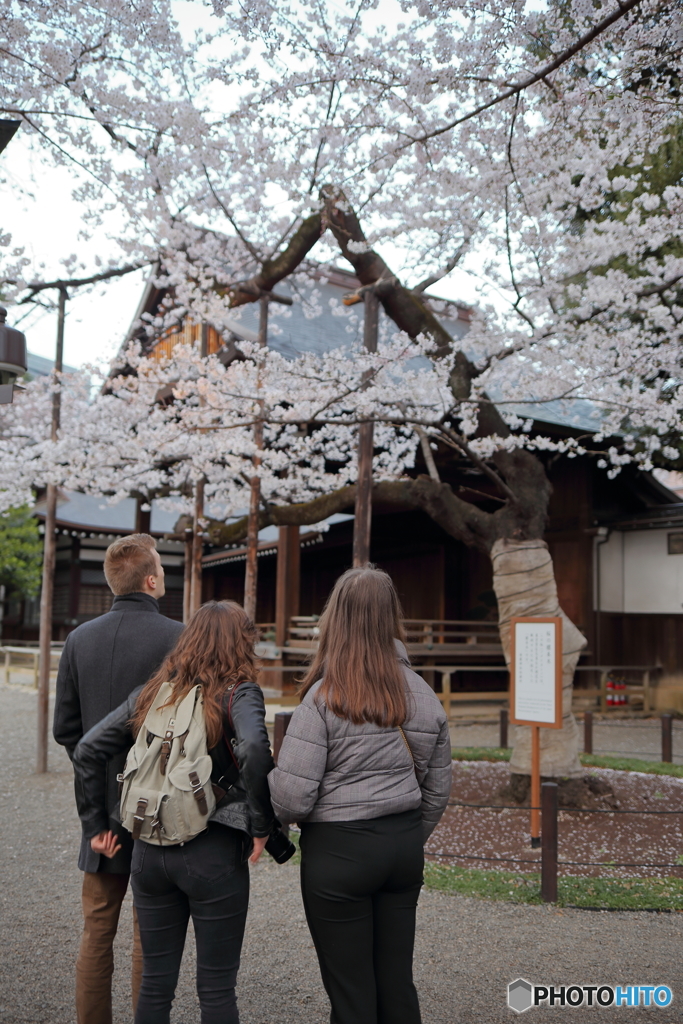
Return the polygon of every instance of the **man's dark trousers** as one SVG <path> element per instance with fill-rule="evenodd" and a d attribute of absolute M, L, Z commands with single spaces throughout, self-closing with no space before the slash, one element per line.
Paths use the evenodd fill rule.
<path fill-rule="evenodd" d="M 151 677 L 175 643 L 183 625 L 161 615 L 155 598 L 140 592 L 115 598 L 110 612 L 80 626 L 67 637 L 59 666 L 53 732 L 56 741 L 65 747 L 70 757 L 82 736 Z M 117 774 L 122 771 L 125 753 L 110 762 L 107 768 L 107 809 L 110 816 L 110 827 L 119 837 L 123 849 L 111 860 L 94 853 L 88 841 L 82 839 L 78 867 L 85 872 L 83 888 L 84 930 L 77 967 L 77 1024 L 112 1024 L 111 999 L 112 947 L 121 906 L 127 888 L 133 841 L 113 815 L 118 802 Z M 139 985 L 140 956 L 134 955 L 134 995 Z M 139 948 L 137 934 L 135 940 L 136 953 Z"/>

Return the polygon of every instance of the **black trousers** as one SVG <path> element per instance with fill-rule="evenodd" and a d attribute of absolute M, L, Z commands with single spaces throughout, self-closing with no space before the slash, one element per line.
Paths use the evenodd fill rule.
<path fill-rule="evenodd" d="M 241 832 L 216 823 L 209 823 L 209 829 L 184 845 L 161 847 L 137 840 L 133 851 L 131 881 L 139 925 L 143 957 L 143 977 L 135 1018 L 136 1024 L 168 1024 L 183 953 L 189 917 L 193 919 L 197 951 L 197 988 L 201 1010 L 201 1024 L 240 1024 L 235 991 L 249 898 L 248 837 Z"/>
<path fill-rule="evenodd" d="M 306 915 L 320 965 L 323 983 L 332 1004 L 331 1024 L 421 1024 L 420 1010 L 412 975 L 416 907 L 423 880 L 424 861 L 420 812 L 418 810 L 369 820 L 333 823 L 303 823 L 301 830 L 301 886 Z"/>

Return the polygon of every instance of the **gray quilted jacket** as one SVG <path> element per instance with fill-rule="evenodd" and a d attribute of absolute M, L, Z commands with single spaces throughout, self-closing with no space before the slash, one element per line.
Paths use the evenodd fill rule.
<path fill-rule="evenodd" d="M 452 774 L 450 739 L 447 719 L 439 701 L 425 681 L 411 670 L 404 645 L 395 640 L 409 695 L 408 717 L 403 727 L 412 752 L 412 759 L 399 729 L 369 723 L 355 724 L 332 713 L 323 701 L 316 700 L 319 682 L 311 688 L 294 712 L 278 758 L 278 765 L 268 776 L 274 812 L 283 823 L 300 822 L 364 820 L 421 808 L 425 841 L 439 822 L 449 799 Z"/>

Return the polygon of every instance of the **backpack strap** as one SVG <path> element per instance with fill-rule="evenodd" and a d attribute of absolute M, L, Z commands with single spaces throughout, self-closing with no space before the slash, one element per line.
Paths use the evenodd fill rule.
<path fill-rule="evenodd" d="M 235 766 L 239 773 L 239 765 L 234 753 L 233 742 L 236 738 L 232 714 L 232 706 L 235 694 L 242 681 L 231 684 L 228 688 L 230 695 L 227 708 L 227 714 L 228 724 L 233 733 L 232 737 L 228 738 L 225 731 L 225 722 L 223 725 L 223 738 Z"/>
<path fill-rule="evenodd" d="M 223 703 L 223 718 L 222 741 L 213 749 L 214 769 L 212 780 L 215 795 L 218 803 L 225 796 L 227 791 L 235 785 L 239 777 L 239 764 L 234 752 L 234 743 L 236 739 L 232 715 L 232 705 L 235 694 L 241 681 L 228 686 L 229 698 L 227 704 Z"/>
<path fill-rule="evenodd" d="M 405 733 L 401 725 L 399 725 L 398 728 L 403 740 L 411 758 L 412 763 L 415 774 L 419 781 L 417 770 L 417 766 L 415 762 L 414 756 L 411 748 Z"/>

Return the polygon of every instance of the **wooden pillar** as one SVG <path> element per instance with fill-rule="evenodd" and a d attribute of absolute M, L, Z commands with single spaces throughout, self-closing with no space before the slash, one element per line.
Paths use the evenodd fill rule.
<path fill-rule="evenodd" d="M 183 597 L 183 624 L 188 622 L 192 612 L 192 589 L 193 567 L 193 530 L 187 527 L 184 532 L 184 574 Z"/>
<path fill-rule="evenodd" d="M 77 621 L 79 609 L 81 578 L 80 545 L 81 546 L 80 538 L 72 538 L 70 570 L 69 595 L 69 601 L 67 614 L 71 625 L 75 625 Z"/>
<path fill-rule="evenodd" d="M 357 567 L 367 564 L 370 559 L 372 504 L 372 472 L 374 424 L 370 421 L 362 423 L 359 428 L 358 455 L 358 472 L 353 541 L 353 566 Z M 365 307 L 364 322 L 364 345 L 369 352 L 377 352 L 379 304 L 376 296 L 372 290 L 368 290 L 364 296 Z"/>
<path fill-rule="evenodd" d="M 276 583 L 276 606 L 275 617 L 276 645 L 281 648 L 286 642 L 289 623 L 292 616 L 298 615 L 300 595 L 300 532 L 298 526 L 280 526 L 279 531 Z"/>
<path fill-rule="evenodd" d="M 195 501 L 192 550 L 192 565 L 190 614 L 194 613 L 202 604 L 202 566 L 203 544 L 203 528 L 202 521 L 204 514 L 204 479 L 200 478 L 195 485 Z"/>
<path fill-rule="evenodd" d="M 54 578 L 56 555 L 56 532 L 57 487 L 50 483 L 47 488 L 42 581 L 41 589 L 39 643 L 40 656 L 38 690 L 37 751 L 37 773 L 48 772 L 49 689 L 50 675 Z M 62 286 L 59 290 L 57 339 L 53 379 L 55 383 L 62 372 L 66 298 L 67 290 Z M 61 399 L 60 391 L 56 388 L 53 394 L 51 432 L 51 441 L 56 441 L 60 425 Z"/>

